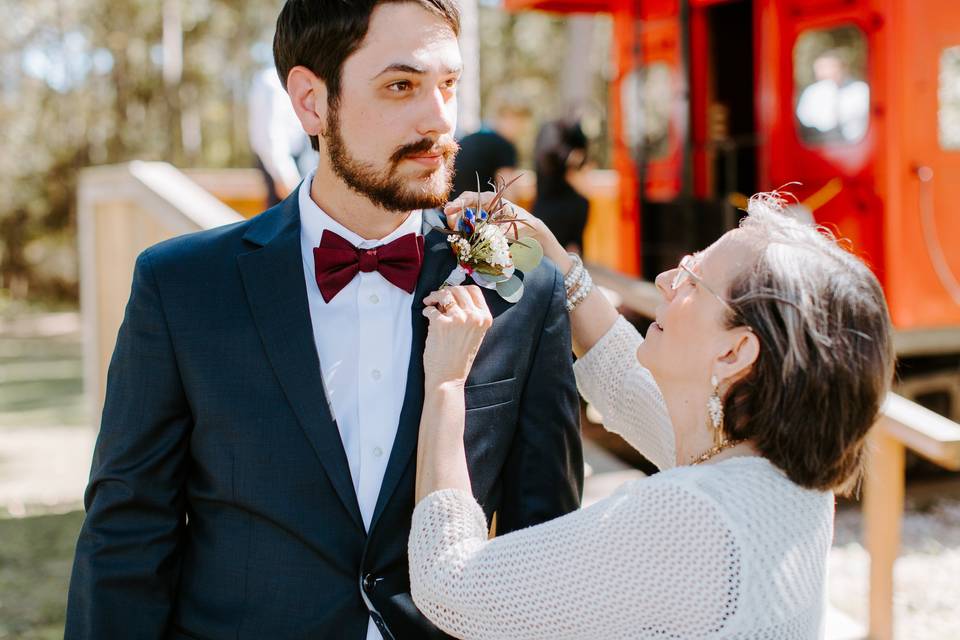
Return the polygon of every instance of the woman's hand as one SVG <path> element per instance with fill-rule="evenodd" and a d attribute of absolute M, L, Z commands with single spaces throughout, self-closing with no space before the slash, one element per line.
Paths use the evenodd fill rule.
<path fill-rule="evenodd" d="M 426 307 L 422 313 L 429 319 L 429 329 L 423 356 L 425 381 L 428 388 L 446 384 L 463 385 L 470 371 L 473 361 L 486 332 L 492 323 L 492 317 L 480 288 L 474 285 L 443 288 L 428 295 L 424 300 Z"/>

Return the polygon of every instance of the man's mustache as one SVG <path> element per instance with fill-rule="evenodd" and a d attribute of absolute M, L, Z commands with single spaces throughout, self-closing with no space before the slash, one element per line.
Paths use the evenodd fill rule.
<path fill-rule="evenodd" d="M 435 140 L 424 138 L 417 142 L 404 145 L 397 149 L 391 157 L 391 161 L 395 164 L 409 156 L 420 155 L 441 155 L 445 161 L 451 160 L 459 150 L 459 146 L 457 142 L 451 138 L 442 138 Z"/>

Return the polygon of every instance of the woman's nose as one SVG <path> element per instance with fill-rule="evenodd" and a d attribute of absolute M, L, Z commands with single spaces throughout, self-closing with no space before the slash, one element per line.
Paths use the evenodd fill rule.
<path fill-rule="evenodd" d="M 676 273 L 676 269 L 672 269 L 660 273 L 655 279 L 655 285 L 663 297 L 668 301 L 672 300 L 674 295 L 674 291 L 671 285 Z"/>

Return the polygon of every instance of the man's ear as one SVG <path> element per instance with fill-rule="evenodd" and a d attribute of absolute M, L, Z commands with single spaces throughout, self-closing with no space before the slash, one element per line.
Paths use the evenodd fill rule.
<path fill-rule="evenodd" d="M 310 70 L 303 66 L 295 66 L 290 71 L 287 78 L 286 88 L 297 116 L 305 132 L 312 136 L 323 136 L 327 115 L 327 90 L 324 82 Z"/>
<path fill-rule="evenodd" d="M 743 328 L 734 330 L 732 343 L 728 343 L 730 348 L 716 360 L 714 367 L 714 373 L 720 381 L 730 384 L 743 377 L 747 374 L 758 358 L 760 346 L 757 336 L 750 330 Z"/>

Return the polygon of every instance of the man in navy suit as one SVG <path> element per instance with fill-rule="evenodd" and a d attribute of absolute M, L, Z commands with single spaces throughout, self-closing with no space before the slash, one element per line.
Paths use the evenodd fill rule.
<path fill-rule="evenodd" d="M 444 234 L 430 230 L 429 211 L 444 204 L 451 180 L 457 81 L 460 73 L 457 10 L 450 0 L 288 0 L 278 20 L 274 58 L 297 115 L 320 155 L 318 167 L 285 201 L 249 221 L 167 241 L 144 252 L 137 261 L 129 302 L 110 367 L 104 411 L 86 499 L 87 517 L 79 538 L 68 603 L 67 639 L 206 638 L 321 638 L 366 639 L 446 638 L 417 611 L 410 597 L 406 549 L 414 496 L 415 452 L 423 395 L 424 298 L 448 277 L 455 263 Z M 525 296 L 513 305 L 486 291 L 494 320 L 467 380 L 465 440 L 473 491 L 501 534 L 551 519 L 576 509 L 582 486 L 582 456 L 563 281 L 555 267 L 546 262 L 525 275 Z"/>

